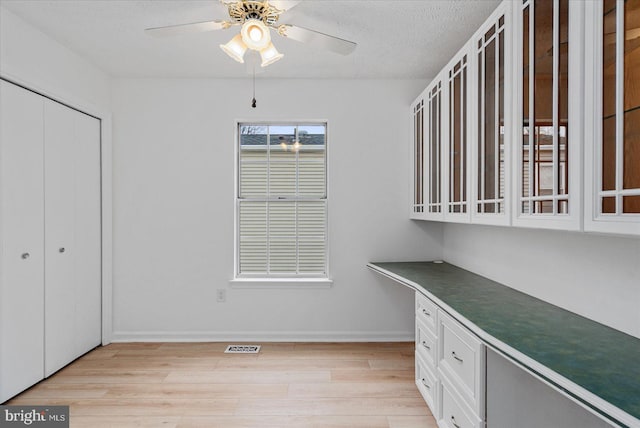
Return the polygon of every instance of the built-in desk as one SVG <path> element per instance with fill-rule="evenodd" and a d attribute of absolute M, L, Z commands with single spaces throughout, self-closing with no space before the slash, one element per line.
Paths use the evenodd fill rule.
<path fill-rule="evenodd" d="M 621 426 L 640 427 L 640 339 L 631 336 L 450 264 L 427 262 L 377 262 L 368 264 L 369 268 L 417 291 L 433 301 L 452 317 L 466 327 L 488 346 L 592 411 Z"/>

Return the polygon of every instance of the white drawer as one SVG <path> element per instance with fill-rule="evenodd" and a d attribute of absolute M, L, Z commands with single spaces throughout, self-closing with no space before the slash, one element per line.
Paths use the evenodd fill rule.
<path fill-rule="evenodd" d="M 484 372 L 483 368 L 484 360 L 484 345 L 474 336 L 452 318 L 440 310 L 439 323 L 438 367 L 442 376 L 446 376 L 456 390 L 476 413 L 483 417 L 484 401 Z"/>
<path fill-rule="evenodd" d="M 418 292 L 416 292 L 416 318 L 420 320 L 430 329 L 433 334 L 437 336 L 437 314 L 438 308 L 435 304 Z"/>
<path fill-rule="evenodd" d="M 415 342 L 416 351 L 421 353 L 426 362 L 428 363 L 430 368 L 435 371 L 436 366 L 438 359 L 437 348 L 438 342 L 435 336 L 420 318 L 416 318 L 416 344 Z"/>
<path fill-rule="evenodd" d="M 480 428 L 483 424 L 482 420 L 476 415 L 472 414 L 459 399 L 446 382 L 440 382 L 441 404 L 441 412 L 438 421 L 438 425 L 442 428 Z"/>
<path fill-rule="evenodd" d="M 415 369 L 415 381 L 419 391 L 427 404 L 431 410 L 433 415 L 437 420 L 439 408 L 438 396 L 439 392 L 439 382 L 434 372 L 430 370 L 428 364 L 423 359 L 420 353 L 416 352 Z"/>

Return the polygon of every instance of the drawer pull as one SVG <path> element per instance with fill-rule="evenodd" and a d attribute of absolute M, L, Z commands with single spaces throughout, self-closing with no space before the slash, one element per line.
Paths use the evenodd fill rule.
<path fill-rule="evenodd" d="M 454 359 L 460 362 L 461 364 L 463 361 L 463 359 L 459 357 L 458 356 L 455 352 L 456 351 L 452 351 L 452 353 L 451 353 Z"/>
<path fill-rule="evenodd" d="M 425 382 L 427 381 L 423 378 L 422 377 L 421 381 L 424 386 L 428 389 L 430 390 L 432 388 Z"/>
<path fill-rule="evenodd" d="M 428 345 L 426 341 L 422 341 L 422 346 L 428 350 L 431 350 L 431 347 Z"/>
<path fill-rule="evenodd" d="M 453 424 L 455 428 L 460 428 L 460 425 L 457 424 L 453 415 L 451 417 L 452 424 Z"/>
<path fill-rule="evenodd" d="M 427 311 L 427 310 L 423 308 L 422 311 L 424 315 L 430 317 L 431 315 L 431 313 Z"/>

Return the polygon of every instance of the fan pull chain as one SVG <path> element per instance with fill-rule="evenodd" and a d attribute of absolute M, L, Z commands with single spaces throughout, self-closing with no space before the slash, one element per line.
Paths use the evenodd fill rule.
<path fill-rule="evenodd" d="M 253 67 L 253 98 L 251 103 L 251 107 L 254 108 L 256 108 L 255 88 L 255 64 Z"/>

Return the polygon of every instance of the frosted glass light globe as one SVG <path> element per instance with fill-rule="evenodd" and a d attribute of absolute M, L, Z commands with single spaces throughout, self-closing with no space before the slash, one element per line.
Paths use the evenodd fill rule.
<path fill-rule="evenodd" d="M 243 41 L 247 47 L 253 50 L 259 51 L 268 46 L 271 41 L 269 29 L 263 22 L 257 19 L 247 19 L 244 23 L 241 29 L 241 35 Z"/>

